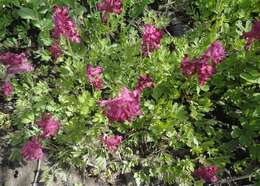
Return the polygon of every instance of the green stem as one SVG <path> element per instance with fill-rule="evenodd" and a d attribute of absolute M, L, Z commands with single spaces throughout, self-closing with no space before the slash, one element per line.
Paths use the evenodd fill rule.
<path fill-rule="evenodd" d="M 74 57 L 72 48 L 69 40 L 67 38 L 67 43 L 69 50 L 71 57 L 72 55 L 73 63 L 74 61 Z"/>

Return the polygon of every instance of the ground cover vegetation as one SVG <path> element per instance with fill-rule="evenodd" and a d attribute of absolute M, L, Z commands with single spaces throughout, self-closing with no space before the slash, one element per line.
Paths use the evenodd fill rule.
<path fill-rule="evenodd" d="M 40 161 L 45 155 L 53 164 L 53 169 L 45 170 L 41 177 L 46 183 L 53 178 L 57 167 L 74 167 L 86 175 L 96 177 L 114 185 L 118 182 L 136 185 L 181 185 L 260 184 L 259 160 L 260 156 L 260 86 L 260 6 L 257 0 L 132 0 L 47 0 L 43 1 L 29 0 L 0 0 L 0 78 L 1 82 L 0 109 L 0 135 L 8 149 L 11 161 Z"/>

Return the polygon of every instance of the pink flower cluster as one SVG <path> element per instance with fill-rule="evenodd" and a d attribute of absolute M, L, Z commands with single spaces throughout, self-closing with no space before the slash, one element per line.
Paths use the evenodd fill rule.
<path fill-rule="evenodd" d="M 96 4 L 97 10 L 102 12 L 102 16 L 101 18 L 103 23 L 107 22 L 108 17 L 109 13 L 121 14 L 122 10 L 122 4 L 121 0 L 103 0 L 103 2 L 100 2 Z"/>
<path fill-rule="evenodd" d="M 117 135 L 110 136 L 104 135 L 101 137 L 101 141 L 105 147 L 109 150 L 113 152 L 117 150 L 118 147 L 121 143 L 123 138 L 121 137 L 123 136 Z"/>
<path fill-rule="evenodd" d="M 154 27 L 153 25 L 148 24 L 144 26 L 144 30 L 142 38 L 143 38 L 142 45 L 142 51 L 144 56 L 147 56 L 156 49 L 158 49 L 160 46 L 160 40 L 161 40 L 163 36 L 163 32 L 160 30 Z"/>
<path fill-rule="evenodd" d="M 154 85 L 152 78 L 148 75 L 144 75 L 139 77 L 138 82 L 134 91 L 130 91 L 128 88 L 124 87 L 121 91 L 118 97 L 114 98 L 115 99 L 103 100 L 99 101 L 99 104 L 104 110 L 105 115 L 107 116 L 110 122 L 123 122 L 127 120 L 130 121 L 135 117 L 144 113 L 141 110 L 140 104 L 141 98 L 141 94 L 144 89 L 147 88 L 153 87 Z M 86 68 L 86 75 L 90 84 L 96 88 L 99 89 L 103 88 L 103 81 L 101 77 L 101 73 L 103 72 L 103 68 L 98 65 L 95 69 L 92 65 L 88 64 Z M 111 136 L 104 135 L 101 137 L 101 141 L 108 150 L 113 152 L 117 150 L 118 147 L 121 143 L 123 138 L 119 135 L 115 135 Z"/>
<path fill-rule="evenodd" d="M 25 54 L 25 53 L 18 54 L 10 52 L 7 52 L 0 54 L 0 62 L 1 62 L 5 65 L 7 69 L 7 73 L 9 74 L 24 73 L 33 71 L 33 69 L 32 65 L 28 63 L 27 58 Z"/>
<path fill-rule="evenodd" d="M 24 73 L 33 71 L 33 66 L 29 63 L 25 54 L 25 53 L 16 54 L 16 53 L 9 52 L 5 52 L 5 53 L 0 54 L 0 63 L 2 63 L 6 68 L 6 79 L 8 79 L 7 77 L 10 75 L 20 73 Z M 5 96 L 10 96 L 12 93 L 12 87 L 11 83 L 6 80 L 5 81 L 1 87 L 2 94 Z"/>
<path fill-rule="evenodd" d="M 7 97 L 11 95 L 13 90 L 12 85 L 12 84 L 8 82 L 4 82 L 2 86 L 1 85 L 2 94 Z"/>
<path fill-rule="evenodd" d="M 59 121 L 55 120 L 51 114 L 49 113 L 44 113 L 41 119 L 37 123 L 39 128 L 41 128 L 43 132 L 42 137 L 44 138 L 48 138 L 55 135 L 58 132 L 60 125 Z"/>
<path fill-rule="evenodd" d="M 141 75 L 138 80 L 137 85 L 135 88 L 135 90 L 139 90 L 137 91 L 141 92 L 146 88 L 152 88 L 154 87 L 154 83 L 151 77 L 147 74 L 145 75 Z"/>
<path fill-rule="evenodd" d="M 115 122 L 115 121 L 119 122 L 130 121 L 137 116 L 142 115 L 141 107 L 140 106 L 141 94 L 144 88 L 148 88 L 153 86 L 153 84 L 152 80 L 149 76 L 145 75 L 140 77 L 136 88 L 134 91 L 130 91 L 128 88 L 124 87 L 117 98 L 107 100 L 103 100 L 99 102 L 100 105 L 104 110 L 105 115 L 107 116 L 110 122 Z"/>
<path fill-rule="evenodd" d="M 197 63 L 197 59 L 192 60 L 192 62 L 190 62 L 190 60 L 187 54 L 185 54 L 182 60 L 181 66 L 182 72 L 183 74 L 187 76 L 191 76 L 195 74 L 196 72 L 196 68 L 198 61 Z"/>
<path fill-rule="evenodd" d="M 213 64 L 217 65 L 218 64 L 226 57 L 226 53 L 224 48 L 221 42 L 220 41 L 216 41 L 212 43 L 205 53 L 204 52 L 203 58 L 210 59 L 211 59 Z"/>
<path fill-rule="evenodd" d="M 210 79 L 216 72 L 216 65 L 220 63 L 225 58 L 226 54 L 225 50 L 220 41 L 216 41 L 211 44 L 207 50 L 200 58 L 196 58 L 191 61 L 190 60 L 187 55 L 185 55 L 182 61 L 181 65 L 182 73 L 186 76 L 191 76 L 197 73 L 198 75 L 199 83 L 201 86 L 205 85 L 206 81 Z M 211 63 L 209 63 L 210 61 L 211 59 Z"/>
<path fill-rule="evenodd" d="M 206 81 L 208 81 L 216 72 L 216 66 L 213 64 L 209 64 L 207 60 L 202 59 L 197 65 L 197 71 L 200 85 L 202 86 L 205 85 Z"/>
<path fill-rule="evenodd" d="M 255 20 L 253 24 L 252 29 L 250 32 L 244 32 L 243 35 L 243 39 L 244 37 L 247 41 L 245 48 L 246 50 L 250 49 L 251 46 L 255 40 L 260 40 L 260 22 L 259 20 Z"/>
<path fill-rule="evenodd" d="M 102 71 L 103 73 L 103 68 L 99 66 L 98 65 L 95 69 L 91 64 L 88 64 L 86 67 L 86 75 L 89 83 L 97 89 L 99 90 L 103 88 L 103 80 L 101 76 Z"/>
<path fill-rule="evenodd" d="M 53 11 L 53 21 L 55 26 L 52 33 L 53 38 L 58 39 L 59 39 L 61 35 L 65 36 L 66 37 L 73 42 L 78 43 L 80 43 L 80 37 L 78 32 L 76 28 L 76 24 L 73 22 L 69 16 L 69 11 L 68 7 L 64 7 L 54 6 Z"/>
<path fill-rule="evenodd" d="M 53 58 L 56 59 L 60 56 L 62 55 L 62 50 L 61 50 L 59 41 L 61 36 L 63 36 L 67 38 L 71 41 L 76 43 L 80 43 L 80 38 L 79 33 L 77 30 L 76 25 L 72 20 L 69 15 L 69 9 L 68 7 L 64 7 L 54 6 L 53 9 L 53 16 L 54 28 L 52 32 L 52 37 L 54 38 L 54 42 L 53 43 L 49 48 L 49 50 Z"/>
<path fill-rule="evenodd" d="M 60 46 L 59 41 L 54 41 L 52 45 L 49 47 L 49 52 L 50 50 L 51 56 L 54 58 L 52 59 L 56 59 L 61 56 L 63 52 L 62 51 Z"/>
<path fill-rule="evenodd" d="M 214 175 L 217 173 L 218 169 L 215 165 L 211 165 L 213 166 L 204 167 L 200 167 L 194 171 L 194 175 L 206 181 L 206 182 L 213 183 L 218 181 L 218 177 Z"/>
<path fill-rule="evenodd" d="M 113 99 L 100 101 L 100 106 L 104 108 L 105 108 L 105 114 L 108 118 L 110 122 L 114 122 L 115 121 L 119 122 L 123 122 L 127 120 L 129 121 L 133 119 L 135 117 L 144 114 L 141 112 L 140 105 L 140 93 L 137 91 L 131 91 L 125 87 L 121 90 L 121 91 L 119 96 Z"/>
<path fill-rule="evenodd" d="M 37 122 L 38 127 L 42 129 L 42 135 L 39 137 L 33 137 L 32 140 L 29 141 L 22 147 L 21 152 L 22 156 L 27 160 L 39 160 L 43 158 L 43 150 L 40 141 L 40 139 L 45 139 L 50 138 L 50 137 L 55 135 L 58 132 L 60 125 L 59 121 L 55 120 L 51 114 L 49 113 L 44 113 L 41 119 L 38 121 Z"/>
<path fill-rule="evenodd" d="M 27 160 L 39 160 L 43 158 L 43 152 L 42 147 L 40 143 L 37 138 L 33 137 L 35 138 L 33 138 L 25 144 L 21 150 L 21 153 L 23 157 Z"/>

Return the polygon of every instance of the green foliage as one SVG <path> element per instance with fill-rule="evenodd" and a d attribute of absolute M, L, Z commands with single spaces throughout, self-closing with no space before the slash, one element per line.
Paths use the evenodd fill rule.
<path fill-rule="evenodd" d="M 51 112 L 63 123 L 58 135 L 43 145 L 52 160 L 61 165 L 68 165 L 83 169 L 88 168 L 90 175 L 99 176 L 112 184 L 117 175 L 131 173 L 137 185 L 153 183 L 187 185 L 202 185 L 201 181 L 196 181 L 192 173 L 197 166 L 215 164 L 220 168 L 219 177 L 225 177 L 227 167 L 235 176 L 246 175 L 259 175 L 259 168 L 255 162 L 259 163 L 260 151 L 259 141 L 260 103 L 259 85 L 260 81 L 260 42 L 255 42 L 250 51 L 244 51 L 245 40 L 240 37 L 242 33 L 250 30 L 252 20 L 260 16 L 260 10 L 256 0 L 227 0 L 170 1 L 161 4 L 151 0 L 125 0 L 122 14 L 118 15 L 110 14 L 108 24 L 101 23 L 100 13 L 95 8 L 96 0 L 86 1 L 59 0 L 37 1 L 32 0 L 20 1 L 0 1 L 0 51 L 15 50 L 29 52 L 30 60 L 35 67 L 35 71 L 29 74 L 18 75 L 11 80 L 14 87 L 14 97 L 9 101 L 15 105 L 9 113 L 0 112 L 0 130 L 10 131 L 6 137 L 14 148 L 11 159 L 19 159 L 19 149 L 28 138 L 40 133 L 35 124 L 43 112 Z M 110 124 L 96 103 L 100 100 L 116 96 L 122 87 L 134 88 L 139 74 L 149 73 L 156 85 L 152 90 L 146 90 L 142 97 L 142 109 L 144 114 L 130 123 Z M 159 11 L 151 9 L 156 5 L 175 10 L 177 3 L 188 8 L 184 15 L 192 20 L 192 25 L 182 37 L 175 37 L 166 32 L 162 40 L 161 48 L 147 58 L 140 56 L 142 26 L 148 22 L 164 29 L 171 22 L 171 18 Z M 218 66 L 217 73 L 204 87 L 199 87 L 196 78 L 186 78 L 181 74 L 180 63 L 184 54 L 197 58 L 216 39 L 221 40 L 228 52 L 228 57 Z M 61 44 L 64 55 L 54 62 L 47 48 L 53 43 L 50 33 L 53 27 L 52 18 L 52 8 L 54 4 L 70 6 L 71 16 L 76 22 L 81 34 L 81 44 L 73 44 L 62 37 Z M 102 93 L 93 89 L 86 80 L 85 69 L 86 64 L 101 65 L 104 69 L 105 88 Z M 117 152 L 111 154 L 102 145 L 99 139 L 103 133 L 110 134 L 119 133 L 124 139 Z M 176 49 L 170 50 L 171 44 Z M 1 66 L 0 75 L 4 70 Z"/>

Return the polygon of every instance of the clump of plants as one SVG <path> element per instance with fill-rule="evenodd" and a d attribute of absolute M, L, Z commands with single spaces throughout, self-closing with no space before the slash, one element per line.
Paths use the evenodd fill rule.
<path fill-rule="evenodd" d="M 216 0 L 176 1 L 130 0 L 76 1 L 68 0 L 67 1 L 4 1 L 1 5 L 1 20 L 0 49 L 1 105 L 11 105 L 9 110 L 1 109 L 0 115 L 2 119 L 0 126 L 12 148 L 9 160 L 42 161 L 44 156 L 49 158 L 53 163 L 61 167 L 65 165 L 77 168 L 89 176 L 95 176 L 111 184 L 162 185 L 169 185 L 238 184 L 259 184 L 259 131 L 260 112 L 259 108 L 260 56 L 260 10 L 256 0 L 244 1 L 220 1 Z M 177 36 L 172 30 L 176 29 L 171 22 L 177 20 L 184 23 L 188 17 L 192 24 L 186 24 L 182 34 Z M 122 183 L 121 177 L 130 177 L 127 183 Z"/>

